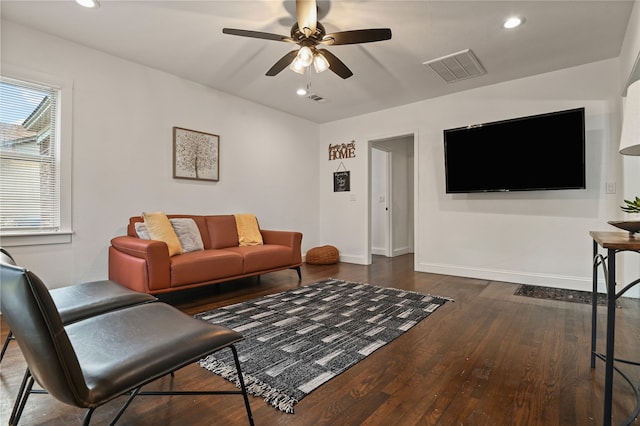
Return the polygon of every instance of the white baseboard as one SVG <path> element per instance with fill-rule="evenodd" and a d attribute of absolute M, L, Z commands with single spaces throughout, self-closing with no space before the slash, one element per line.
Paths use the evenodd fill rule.
<path fill-rule="evenodd" d="M 410 247 L 405 247 L 401 248 L 395 249 L 393 251 L 393 257 L 408 254 L 413 253 L 413 249 Z M 377 255 L 386 256 L 387 254 L 386 249 L 384 248 L 376 248 L 372 247 L 371 250 L 371 254 L 373 255 Z"/>
<path fill-rule="evenodd" d="M 340 253 L 340 262 L 358 264 L 362 265 L 366 265 L 368 264 L 367 259 L 366 259 L 362 256 L 352 255 Z"/>
<path fill-rule="evenodd" d="M 415 271 L 465 277 L 504 282 L 551 287 L 570 290 L 588 291 L 592 292 L 592 277 L 579 277 L 548 274 L 530 273 L 515 271 L 463 267 L 456 265 L 418 263 Z M 625 293 L 624 297 L 633 298 L 640 298 L 640 288 L 637 287 Z M 606 285 L 603 278 L 599 276 L 597 292 L 602 293 L 606 293 Z"/>
<path fill-rule="evenodd" d="M 497 281 L 559 288 L 586 291 L 591 291 L 592 287 L 591 277 L 577 277 L 546 274 L 528 273 L 513 271 L 487 269 L 462 267 L 454 265 L 418 263 L 416 267 L 418 271 L 423 272 L 433 273 Z M 599 282 L 598 287 L 598 291 L 605 292 L 605 288 L 604 281 Z"/>
<path fill-rule="evenodd" d="M 421 272 L 464 277 L 521 284 L 534 285 L 572 290 L 591 291 L 592 287 L 592 281 L 591 277 L 578 277 L 547 274 L 527 273 L 515 271 L 463 267 L 455 265 L 419 263 L 416 266 L 416 271 Z M 340 253 L 340 262 L 367 265 L 366 259 L 362 256 L 344 254 Z M 606 293 L 606 287 L 603 279 L 598 279 L 598 292 Z M 636 298 L 640 298 L 640 292 L 629 291 L 624 297 Z"/>
<path fill-rule="evenodd" d="M 412 253 L 414 252 L 412 248 L 413 247 L 404 247 L 402 248 L 398 248 L 393 250 L 393 256 L 399 256 Z"/>

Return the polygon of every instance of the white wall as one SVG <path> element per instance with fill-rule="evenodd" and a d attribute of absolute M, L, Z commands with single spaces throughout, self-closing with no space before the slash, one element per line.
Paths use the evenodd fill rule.
<path fill-rule="evenodd" d="M 636 0 L 633 7 L 625 34 L 620 54 L 621 70 L 621 80 L 623 84 L 626 84 L 638 57 L 640 53 L 640 2 Z"/>
<path fill-rule="evenodd" d="M 591 229 L 607 228 L 606 221 L 617 215 L 617 195 L 605 195 L 605 182 L 619 178 L 620 160 L 616 146 L 619 134 L 620 84 L 619 59 L 614 59 L 468 91 L 321 125 L 318 151 L 323 150 L 329 142 L 354 139 L 361 147 L 365 141 L 413 133 L 417 134 L 416 155 L 416 269 L 422 271 L 570 288 L 589 289 L 591 272 L 591 240 L 588 233 Z M 443 129 L 583 106 L 586 108 L 587 190 L 486 194 L 446 195 L 444 189 L 444 169 L 442 133 Z M 352 193 L 356 200 L 331 192 L 330 183 L 331 163 L 320 161 L 320 239 L 341 249 L 341 258 L 357 263 L 366 263 L 367 233 L 367 198 L 368 152 L 360 148 L 357 157 L 351 160 Z"/>
<path fill-rule="evenodd" d="M 640 78 L 640 2 L 636 1 L 630 17 L 620 55 L 621 69 L 621 92 L 634 80 Z M 621 205 L 623 199 L 631 199 L 640 195 L 640 156 L 622 156 L 623 165 L 621 177 L 623 184 L 619 194 L 619 201 Z M 628 283 L 640 276 L 640 257 L 631 253 L 625 253 L 619 269 L 620 275 L 618 279 L 622 282 Z M 638 220 L 638 215 L 621 215 L 615 219 Z M 640 297 L 640 288 L 636 288 L 630 293 Z"/>
<path fill-rule="evenodd" d="M 317 125 L 173 76 L 7 22 L 2 21 L 2 65 L 31 70 L 73 81 L 73 152 L 72 169 L 73 229 L 75 233 L 71 244 L 17 247 L 9 248 L 20 264 L 27 265 L 52 287 L 107 277 L 107 255 L 110 238 L 125 233 L 129 217 L 145 211 L 163 210 L 168 213 L 219 214 L 254 212 L 265 229 L 297 230 L 303 232 L 303 251 L 317 244 L 318 172 L 316 151 L 317 143 Z M 220 135 L 220 181 L 216 183 L 172 179 L 172 129 L 173 125 Z M 309 135 L 300 140 L 299 134 Z"/>

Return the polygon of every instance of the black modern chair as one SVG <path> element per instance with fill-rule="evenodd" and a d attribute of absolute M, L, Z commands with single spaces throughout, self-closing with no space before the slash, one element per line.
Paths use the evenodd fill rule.
<path fill-rule="evenodd" d="M 20 409 L 11 424 L 17 425 L 24 406 L 32 390 L 34 379 L 48 394 L 69 405 L 87 409 L 83 424 L 88 425 L 96 408 L 122 395 L 130 395 L 111 423 L 115 424 L 136 395 L 190 395 L 239 394 L 243 396 L 249 424 L 253 425 L 253 418 L 234 343 L 243 339 L 242 335 L 230 329 L 193 318 L 166 304 L 160 302 L 135 305 L 65 325 L 47 288 L 37 276 L 27 269 L 0 262 L 0 279 L 1 283 L 0 309 L 14 335 L 27 363 L 29 376 L 27 389 L 21 394 Z M 231 350 L 234 355 L 240 390 L 232 391 L 190 391 L 142 392 L 142 386 L 224 348 Z"/>
<path fill-rule="evenodd" d="M 64 324 L 67 324 L 121 308 L 138 304 L 153 302 L 158 300 L 155 296 L 133 291 L 121 285 L 109 280 L 104 280 L 79 284 L 50 290 L 50 293 Z M 31 374 L 27 367 L 20 386 L 14 407 L 10 417 L 10 425 L 24 406 L 19 406 Z M 14 258 L 5 248 L 0 247 L 0 263 L 16 266 Z M 15 339 L 11 330 L 9 330 L 0 353 L 0 363 L 3 358 L 10 342 Z"/>
<path fill-rule="evenodd" d="M 80 320 L 128 306 L 145 303 L 153 302 L 158 300 L 155 296 L 131 290 L 110 280 L 101 280 L 63 287 L 50 290 L 51 296 L 65 325 Z M 0 262 L 5 264 L 16 265 L 14 258 L 5 248 L 0 247 Z M 10 342 L 14 340 L 12 331 L 10 329 L 3 345 L 0 354 L 0 363 L 3 358 Z"/>

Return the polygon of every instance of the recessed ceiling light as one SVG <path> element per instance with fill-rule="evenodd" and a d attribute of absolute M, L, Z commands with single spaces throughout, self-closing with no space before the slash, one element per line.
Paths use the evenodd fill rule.
<path fill-rule="evenodd" d="M 91 8 L 95 8 L 99 7 L 99 4 L 97 0 L 76 0 L 76 2 L 80 5 L 84 7 Z"/>
<path fill-rule="evenodd" d="M 307 90 L 303 88 L 299 88 L 298 90 L 297 88 L 296 94 L 300 96 L 305 96 L 307 94 Z"/>
<path fill-rule="evenodd" d="M 523 18 L 515 16 L 509 18 L 504 22 L 503 27 L 506 29 L 512 29 L 517 27 L 524 23 L 524 18 Z"/>

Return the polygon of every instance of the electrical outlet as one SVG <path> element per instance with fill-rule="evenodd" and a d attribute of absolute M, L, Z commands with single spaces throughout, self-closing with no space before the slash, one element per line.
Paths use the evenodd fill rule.
<path fill-rule="evenodd" d="M 606 194 L 615 194 L 616 192 L 616 183 L 614 182 L 606 182 Z"/>

